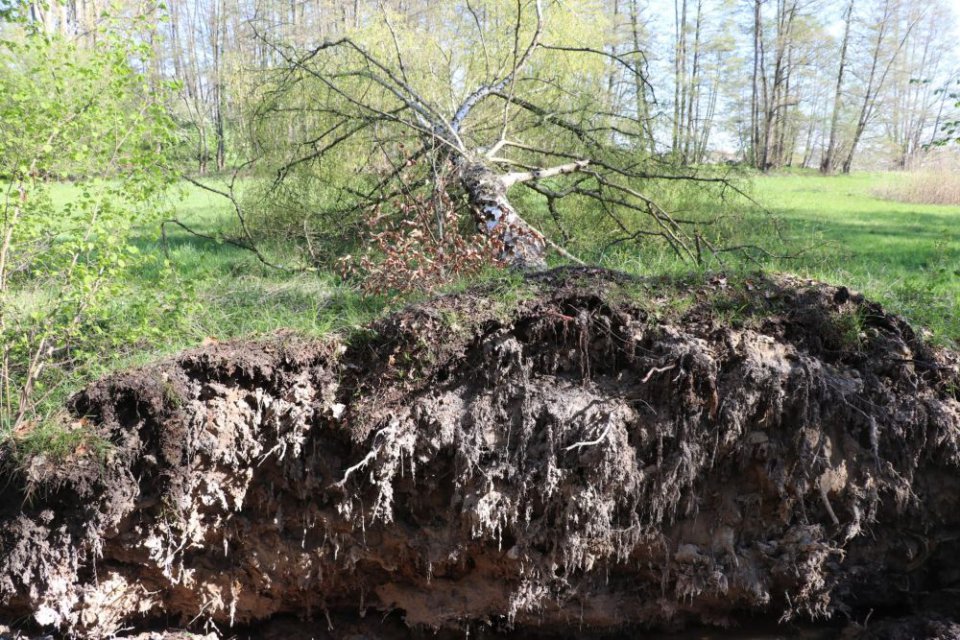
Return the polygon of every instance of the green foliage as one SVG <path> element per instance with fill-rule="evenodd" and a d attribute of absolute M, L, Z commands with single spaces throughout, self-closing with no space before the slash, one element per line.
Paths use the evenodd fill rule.
<path fill-rule="evenodd" d="M 960 119 L 952 119 L 943 123 L 941 128 L 942 136 L 937 139 L 933 144 L 937 146 L 942 146 L 954 143 L 960 143 Z M 950 100 L 955 102 L 955 106 L 960 110 L 960 91 L 955 90 L 948 93 L 947 96 Z M 941 93 L 949 91 L 944 87 L 935 93 Z M 960 87 L 960 80 L 956 83 Z"/>
<path fill-rule="evenodd" d="M 163 86 L 152 86 L 140 68 L 151 55 L 144 41 L 109 23 L 99 32 L 96 47 L 87 50 L 64 38 L 41 32 L 28 23 L 13 23 L 0 30 L 0 161 L 0 343 L 2 347 L 0 397 L 0 432 L 22 433 L 47 423 L 47 415 L 59 404 L 77 372 L 101 362 L 105 352 L 131 342 L 156 336 L 158 317 L 176 307 L 176 295 L 133 296 L 129 273 L 152 266 L 159 281 L 173 272 L 155 255 L 144 255 L 133 236 L 145 224 L 163 215 L 160 199 L 170 182 L 164 154 L 173 143 L 172 128 L 161 105 Z M 72 182 L 68 197 L 52 184 L 56 180 Z"/>

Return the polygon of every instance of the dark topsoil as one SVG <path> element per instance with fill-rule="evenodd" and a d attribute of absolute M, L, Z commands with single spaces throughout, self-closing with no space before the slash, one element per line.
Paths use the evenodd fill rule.
<path fill-rule="evenodd" d="M 33 457 L 0 493 L 0 622 L 34 635 L 176 637 L 175 628 L 222 636 L 278 638 L 520 637 L 635 637 L 640 629 L 700 638 L 724 633 L 689 631 L 694 625 L 732 629 L 726 637 L 960 638 L 960 540 L 960 358 L 927 346 L 906 323 L 845 289 L 787 278 L 688 283 L 640 281 L 598 270 L 558 270 L 448 296 L 406 309 L 354 334 L 314 342 L 287 335 L 261 342 L 216 345 L 100 381 L 71 400 L 76 426 L 96 433 L 65 458 Z"/>

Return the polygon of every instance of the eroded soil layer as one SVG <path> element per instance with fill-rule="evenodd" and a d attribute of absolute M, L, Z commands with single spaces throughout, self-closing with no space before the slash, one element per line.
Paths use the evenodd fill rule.
<path fill-rule="evenodd" d="M 313 620 L 317 635 L 344 616 L 382 623 L 385 637 L 401 633 L 525 630 L 526 634 L 605 634 L 640 628 L 677 629 L 683 624 L 734 625 L 749 621 L 858 621 L 890 615 L 948 637 L 960 615 L 960 380 L 956 355 L 930 348 L 902 321 L 845 289 L 789 279 L 688 284 L 631 280 L 605 271 L 564 270 L 440 298 L 387 317 L 366 330 L 317 342 L 286 336 L 262 342 L 215 345 L 96 383 L 71 401 L 77 425 L 98 435 L 64 459 L 34 458 L 4 490 L 0 504 L 0 622 L 94 638 L 167 627 L 226 633 L 276 620 Z M 886 637 L 875 622 L 871 637 Z"/>

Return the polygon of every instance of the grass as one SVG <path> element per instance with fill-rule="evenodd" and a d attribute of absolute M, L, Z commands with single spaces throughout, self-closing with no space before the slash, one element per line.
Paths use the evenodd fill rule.
<path fill-rule="evenodd" d="M 751 194 L 767 211 L 743 201 L 734 208 L 734 214 L 716 225 L 703 228 L 708 231 L 720 226 L 724 232 L 723 246 L 757 245 L 783 257 L 767 256 L 753 250 L 751 261 L 728 254 L 722 265 L 711 258 L 700 270 L 725 271 L 729 276 L 761 269 L 773 272 L 785 272 L 854 289 L 883 304 L 890 311 L 904 315 L 916 326 L 928 331 L 930 339 L 939 344 L 960 346 L 960 206 L 916 204 L 884 199 L 885 187 L 903 182 L 905 174 L 873 173 L 824 177 L 815 172 L 794 171 L 786 174 L 755 176 L 750 187 Z M 600 264 L 643 275 L 666 275 L 691 272 L 692 267 L 663 249 L 637 248 L 599 257 Z M 687 191 L 678 198 L 667 192 L 656 197 L 688 218 L 710 219 L 716 217 L 716 199 L 708 195 L 692 199 Z"/>
<path fill-rule="evenodd" d="M 793 260 L 770 261 L 768 268 L 788 271 L 857 289 L 930 331 L 937 342 L 960 344 L 960 206 L 913 204 L 883 199 L 875 194 L 888 182 L 902 179 L 898 174 L 861 174 L 849 176 L 824 177 L 812 175 L 771 176 L 757 179 L 756 196 L 782 217 L 787 232 L 806 253 Z"/>
<path fill-rule="evenodd" d="M 287 329 L 310 335 L 321 335 L 337 329 L 354 327 L 364 323 L 381 308 L 382 302 L 375 299 L 362 299 L 333 273 L 282 271 L 262 265 L 252 253 L 227 243 L 196 236 L 176 226 L 168 225 L 164 239 L 158 224 L 142 228 L 135 241 L 143 254 L 163 256 L 173 270 L 173 277 L 161 286 L 161 262 L 146 265 L 130 276 L 132 284 L 142 283 L 147 288 L 165 286 L 186 293 L 188 312 L 184 322 L 165 336 L 165 344 L 155 346 L 154 354 L 172 352 L 211 339 L 221 341 Z M 205 236 L 236 235 L 235 222 L 230 205 L 222 197 L 184 183 L 168 197 L 167 206 L 174 217 Z M 265 249 L 277 263 L 285 263 L 283 249 Z"/>
<path fill-rule="evenodd" d="M 902 178 L 897 174 L 860 174 L 828 177 L 797 173 L 786 175 L 759 176 L 753 181 L 753 196 L 776 215 L 780 237 L 773 237 L 769 215 L 749 206 L 728 224 L 729 244 L 752 243 L 797 255 L 787 259 L 759 258 L 764 269 L 790 272 L 856 289 L 931 331 L 933 339 L 941 343 L 960 343 L 960 207 L 913 204 L 879 198 L 885 184 Z M 286 327 L 312 336 L 362 325 L 385 307 L 383 299 L 364 299 L 332 273 L 286 273 L 262 266 L 250 252 L 192 236 L 176 228 L 169 230 L 167 251 L 175 272 L 175 286 L 188 287 L 195 302 L 185 324 L 161 346 L 137 360 L 175 351 L 208 338 L 220 340 L 268 333 Z M 229 229 L 232 222 L 229 206 L 220 197 L 191 187 L 184 189 L 183 199 L 171 203 L 178 218 L 209 236 Z M 598 259 L 602 263 L 646 276 L 688 272 L 692 267 L 659 250 L 641 248 Z M 156 229 L 145 229 L 140 241 L 144 251 L 162 252 Z M 755 270 L 756 263 L 731 261 L 726 266 L 708 265 L 710 269 Z M 709 217 L 710 200 L 685 202 L 687 208 L 699 207 L 702 215 Z M 144 280 L 154 283 L 156 274 L 144 273 Z"/>

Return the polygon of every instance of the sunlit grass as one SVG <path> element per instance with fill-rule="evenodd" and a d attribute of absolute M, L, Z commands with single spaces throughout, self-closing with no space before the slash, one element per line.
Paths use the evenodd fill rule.
<path fill-rule="evenodd" d="M 876 194 L 885 182 L 900 179 L 899 174 L 864 174 L 838 177 L 801 176 L 767 177 L 757 180 L 757 195 L 782 216 L 799 244 L 808 236 L 820 240 L 796 260 L 774 262 L 768 267 L 792 271 L 859 289 L 922 326 L 929 328 L 938 340 L 960 342 L 960 207 L 904 203 L 881 199 Z"/>
<path fill-rule="evenodd" d="M 755 253 L 752 261 L 726 254 L 724 265 L 710 259 L 700 270 L 749 271 L 759 268 L 790 273 L 855 288 L 931 331 L 940 342 L 960 342 L 960 207 L 909 204 L 878 198 L 885 184 L 903 178 L 896 173 L 825 177 L 813 173 L 755 177 L 749 187 L 754 198 L 768 209 L 769 213 L 744 200 L 723 204 L 706 195 L 680 190 L 660 192 L 666 203 L 688 215 L 708 219 L 724 211 L 723 231 L 725 245 L 754 244 L 791 258 L 779 259 Z M 97 367 L 98 373 L 154 359 L 205 341 L 267 335 L 283 328 L 314 336 L 362 325 L 385 307 L 385 299 L 365 299 L 334 273 L 280 271 L 263 266 L 253 254 L 228 244 L 194 236 L 178 228 L 168 226 L 165 242 L 156 223 L 140 228 L 136 241 L 143 252 L 170 261 L 174 276 L 162 279 L 160 258 L 131 275 L 133 295 L 151 296 L 160 288 L 176 288 L 187 306 L 185 317 L 162 328 L 155 341 L 118 348 Z M 164 205 L 168 213 L 205 235 L 236 234 L 236 222 L 229 201 L 188 184 L 173 190 Z M 664 247 L 649 243 L 603 251 L 587 250 L 580 254 L 593 262 L 643 275 L 685 274 L 699 268 L 679 259 Z M 279 262 L 288 262 L 290 249 L 265 246 L 262 251 Z M 70 199 L 72 186 L 58 185 L 53 192 L 55 202 Z M 599 230 L 573 227 L 585 239 Z M 580 246 L 598 246 L 596 239 L 580 240 Z"/>

